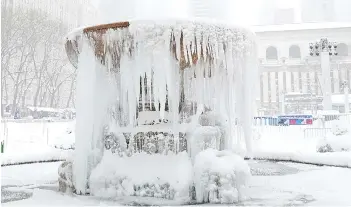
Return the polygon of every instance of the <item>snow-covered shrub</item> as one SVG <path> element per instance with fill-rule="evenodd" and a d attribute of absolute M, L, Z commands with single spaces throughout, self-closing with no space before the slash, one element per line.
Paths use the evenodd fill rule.
<path fill-rule="evenodd" d="M 344 135 L 345 134 L 349 132 L 350 130 L 351 132 L 351 128 L 350 124 L 342 121 L 337 120 L 339 121 L 333 121 L 332 126 L 332 133 L 336 136 Z"/>
<path fill-rule="evenodd" d="M 320 153 L 333 152 L 333 150 L 330 145 L 325 142 L 325 140 L 322 141 L 324 142 L 321 142 L 318 144 L 317 151 L 318 152 Z"/>
<path fill-rule="evenodd" d="M 208 149 L 201 152 L 195 157 L 194 172 L 194 181 L 196 193 L 196 201 L 199 203 L 214 203 L 231 204 L 239 202 L 240 200 L 244 198 L 244 192 L 250 175 L 250 169 L 246 162 L 240 156 L 228 151 L 219 151 L 212 149 Z"/>
<path fill-rule="evenodd" d="M 317 144 L 317 152 L 323 153 L 326 152 L 334 152 L 347 151 L 351 151 L 351 127 L 349 123 L 338 120 L 339 121 L 333 121 L 332 130 L 332 132 L 327 134 L 326 137 L 321 140 Z"/>
<path fill-rule="evenodd" d="M 72 180 L 72 175 L 73 177 L 72 170 L 72 162 L 66 162 L 68 161 L 64 162 L 60 165 L 58 170 L 59 178 L 58 177 L 59 183 L 59 191 L 62 192 L 66 193 L 67 192 L 74 192 L 75 190 Z"/>
<path fill-rule="evenodd" d="M 189 187 L 192 182 L 192 166 L 188 156 L 185 152 L 183 153 L 175 154 L 169 153 L 167 156 L 159 154 L 154 154 L 138 153 L 134 154 L 130 157 L 121 157 L 106 150 L 103 158 L 96 168 L 92 172 L 89 181 L 90 191 L 91 195 L 108 198 L 114 198 L 120 196 L 135 196 L 156 197 L 168 199 L 181 199 L 188 198 L 189 194 Z"/>

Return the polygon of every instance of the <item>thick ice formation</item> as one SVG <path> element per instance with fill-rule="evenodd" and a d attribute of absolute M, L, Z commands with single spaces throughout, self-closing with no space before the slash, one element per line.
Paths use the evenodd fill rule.
<path fill-rule="evenodd" d="M 189 187 L 192 183 L 192 165 L 188 156 L 185 152 L 177 154 L 170 154 L 167 156 L 159 155 L 161 154 L 150 155 L 142 153 L 129 157 L 124 157 L 122 158 L 114 154 L 107 152 L 97 167 L 92 172 L 90 179 L 90 193 L 95 196 L 101 197 L 114 198 L 120 196 L 143 196 L 173 199 L 189 198 Z M 142 169 L 142 174 L 140 171 Z"/>
<path fill-rule="evenodd" d="M 85 193 L 87 180 L 91 171 L 100 162 L 103 151 L 103 142 L 104 126 L 114 124 L 121 133 L 126 130 L 136 134 L 137 118 L 139 111 L 155 110 L 159 112 L 162 119 L 168 110 L 171 124 L 170 128 L 174 136 L 175 147 L 174 152 L 178 151 L 180 114 L 187 113 L 198 117 L 202 112 L 210 110 L 225 117 L 227 127 L 224 148 L 229 150 L 240 143 L 233 131 L 235 124 L 244 126 L 246 149 L 251 151 L 251 123 L 257 72 L 256 48 L 253 34 L 248 30 L 218 23 L 197 22 L 178 20 L 136 21 L 130 22 L 129 27 L 109 30 L 104 33 L 87 32 L 81 37 L 78 68 L 76 146 L 76 154 L 74 166 L 74 181 L 78 192 Z M 102 48 L 95 45 L 102 43 Z"/>
<path fill-rule="evenodd" d="M 196 201 L 199 203 L 225 203 L 229 204 L 236 203 L 245 198 L 245 188 L 249 178 L 251 175 L 249 166 L 241 157 L 228 151 L 219 151 L 212 149 L 208 149 L 201 152 L 196 156 L 194 167 L 194 181 L 196 192 Z"/>

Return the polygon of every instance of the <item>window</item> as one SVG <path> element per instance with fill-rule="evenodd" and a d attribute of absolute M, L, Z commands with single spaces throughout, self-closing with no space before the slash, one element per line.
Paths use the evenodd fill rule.
<path fill-rule="evenodd" d="M 337 45 L 337 49 L 336 50 L 338 54 L 338 56 L 348 56 L 348 47 L 345 43 L 341 43 Z"/>
<path fill-rule="evenodd" d="M 289 58 L 301 58 L 301 55 L 299 46 L 295 45 L 292 45 L 289 49 Z"/>
<path fill-rule="evenodd" d="M 266 51 L 266 59 L 269 60 L 277 60 L 278 58 L 277 49 L 275 47 L 271 46 L 267 48 Z"/>

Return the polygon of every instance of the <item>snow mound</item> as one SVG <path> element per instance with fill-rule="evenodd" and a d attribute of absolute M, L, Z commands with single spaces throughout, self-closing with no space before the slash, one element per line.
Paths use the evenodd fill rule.
<path fill-rule="evenodd" d="M 187 154 L 185 153 L 162 155 L 157 154 L 151 155 L 145 153 L 135 154 L 130 157 L 121 157 L 106 151 L 99 165 L 92 171 L 90 178 L 90 193 L 95 196 L 107 198 L 115 198 L 121 196 L 132 196 L 155 197 L 169 199 L 180 199 L 189 198 L 189 188 L 192 182 L 192 166 Z"/>
<path fill-rule="evenodd" d="M 201 152 L 196 156 L 194 167 L 194 179 L 196 194 L 196 201 L 199 203 L 211 203 L 232 204 L 238 202 L 244 198 L 244 193 L 247 182 L 251 174 L 250 169 L 244 159 L 233 153 L 228 151 L 219 151 L 212 149 L 208 149 Z"/>

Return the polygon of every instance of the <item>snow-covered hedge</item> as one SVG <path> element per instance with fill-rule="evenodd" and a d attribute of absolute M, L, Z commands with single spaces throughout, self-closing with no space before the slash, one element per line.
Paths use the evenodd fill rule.
<path fill-rule="evenodd" d="M 233 153 L 228 151 L 219 151 L 212 149 L 208 149 L 201 152 L 195 157 L 194 172 L 194 181 L 196 193 L 196 201 L 199 203 L 214 203 L 231 204 L 239 202 L 240 200 L 244 198 L 246 184 L 251 174 L 250 169 L 244 159 Z"/>

